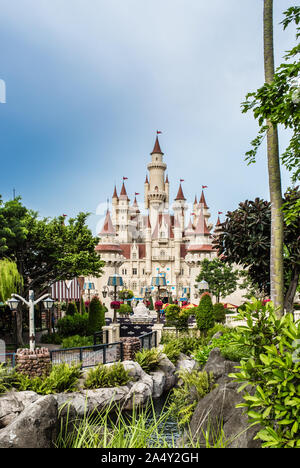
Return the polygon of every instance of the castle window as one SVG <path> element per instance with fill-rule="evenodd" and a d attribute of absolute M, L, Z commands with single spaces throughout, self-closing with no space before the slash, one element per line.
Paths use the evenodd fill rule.
<path fill-rule="evenodd" d="M 132 275 L 137 275 L 137 268 L 133 268 L 132 271 Z"/>
<path fill-rule="evenodd" d="M 136 260 L 135 259 L 137 258 L 137 254 L 135 253 L 132 254 L 132 259 Z"/>

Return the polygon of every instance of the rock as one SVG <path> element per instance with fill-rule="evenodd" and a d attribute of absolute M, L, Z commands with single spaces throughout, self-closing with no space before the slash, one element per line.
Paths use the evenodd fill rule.
<path fill-rule="evenodd" d="M 210 435 L 210 442 L 212 445 L 220 433 L 221 428 L 223 431 L 223 441 L 231 448 L 260 448 L 260 442 L 252 440 L 259 429 L 257 426 L 249 428 L 248 419 L 241 408 L 236 408 L 236 405 L 242 401 L 242 395 L 237 393 L 238 384 L 234 383 L 229 384 L 225 383 L 220 385 L 202 399 L 198 404 L 193 415 L 190 425 L 190 433 L 194 441 L 198 440 L 201 446 L 205 447 L 206 443 L 203 433 L 207 431 Z"/>
<path fill-rule="evenodd" d="M 10 392 L 3 395 L 0 399 L 0 429 L 5 427 L 13 422 L 24 409 L 30 404 L 37 400 L 39 397 L 35 392 L 29 391 L 25 391 L 23 392 Z"/>
<path fill-rule="evenodd" d="M 175 365 L 169 360 L 165 354 L 162 354 L 161 357 L 159 364 L 158 369 L 159 370 L 163 372 L 166 378 L 164 391 L 169 391 L 175 385 L 176 381 L 176 374 L 175 376 L 176 369 Z"/>
<path fill-rule="evenodd" d="M 239 384 L 234 381 L 227 375 L 236 371 L 236 367 L 239 363 L 227 361 L 222 356 L 219 349 L 215 348 L 211 352 L 208 360 L 203 370 L 209 373 L 213 373 L 214 379 L 214 383 L 218 385 L 198 403 L 192 418 L 190 425 L 190 432 L 194 441 L 198 440 L 204 448 L 206 443 L 203 433 L 208 432 L 211 437 L 211 445 L 223 429 L 223 441 L 227 443 L 230 448 L 256 448 L 260 447 L 260 442 L 252 440 L 259 429 L 257 425 L 249 429 L 248 419 L 242 408 L 236 408 L 236 405 L 243 401 L 243 392 L 239 393 L 237 392 Z"/>
<path fill-rule="evenodd" d="M 56 399 L 51 395 L 46 395 L 48 396 L 41 397 L 26 407 L 22 413 L 8 426 L 0 430 L 0 448 L 51 448 L 57 436 L 58 422 L 58 412 Z"/>
<path fill-rule="evenodd" d="M 186 371 L 191 372 L 196 369 L 199 368 L 199 364 L 196 361 L 189 357 L 181 353 L 177 362 L 176 367 L 176 372 Z"/>
<path fill-rule="evenodd" d="M 220 331 L 216 333 L 212 336 L 211 342 L 210 340 L 209 345 L 212 344 L 212 340 L 215 339 L 217 339 L 221 337 L 222 335 L 223 337 L 223 333 Z"/>

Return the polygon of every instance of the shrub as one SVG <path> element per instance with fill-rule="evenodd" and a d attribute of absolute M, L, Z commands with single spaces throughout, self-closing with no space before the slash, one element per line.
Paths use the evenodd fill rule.
<path fill-rule="evenodd" d="M 196 320 L 198 329 L 205 333 L 206 334 L 208 330 L 214 326 L 214 317 L 213 306 L 212 301 L 210 295 L 207 294 L 202 296 L 200 303 L 196 312 Z"/>
<path fill-rule="evenodd" d="M 85 388 L 90 389 L 104 388 L 113 387 L 117 387 L 126 385 L 130 380 L 129 371 L 126 371 L 123 365 L 119 362 L 114 364 L 110 366 L 106 366 L 102 364 L 98 364 L 98 366 L 88 372 L 85 383 Z"/>
<path fill-rule="evenodd" d="M 47 334 L 43 334 L 40 341 L 45 344 L 50 344 L 61 345 L 62 341 L 62 337 L 57 333 L 45 333 Z"/>
<path fill-rule="evenodd" d="M 88 322 L 89 318 L 88 314 L 81 315 L 76 313 L 74 316 L 66 316 L 59 320 L 58 319 L 57 325 L 58 333 L 62 338 L 77 335 L 84 336 L 88 336 Z"/>
<path fill-rule="evenodd" d="M 90 302 L 88 318 L 88 335 L 92 335 L 96 332 L 101 331 L 103 326 L 105 326 L 105 312 L 103 307 L 100 301 L 97 297 L 94 297 Z"/>
<path fill-rule="evenodd" d="M 255 394 L 246 392 L 243 398 L 245 402 L 237 406 L 246 408 L 250 422 L 260 424 L 261 428 L 255 438 L 263 440 L 263 447 L 280 448 L 300 448 L 300 397 L 300 354 L 299 350 L 300 336 L 300 324 L 293 323 L 293 316 L 289 314 L 281 318 L 277 318 L 272 303 L 263 304 L 253 299 L 253 303 L 248 305 L 242 315 L 247 321 L 247 326 L 241 327 L 242 332 L 239 339 L 251 352 L 251 359 L 241 362 L 240 372 L 229 375 L 241 384 L 240 391 L 250 385 L 254 390 Z"/>
<path fill-rule="evenodd" d="M 223 304 L 221 303 L 216 303 L 215 305 L 214 303 L 213 309 L 215 322 L 220 323 L 224 323 L 226 319 L 226 311 Z"/>
<path fill-rule="evenodd" d="M 163 352 L 174 365 L 176 364 L 180 355 L 181 351 L 181 349 L 179 343 L 175 340 L 164 345 L 163 350 Z"/>
<path fill-rule="evenodd" d="M 200 400 L 213 389 L 213 380 L 212 375 L 210 375 L 205 372 L 194 370 L 192 372 L 188 371 L 179 372 L 179 377 L 182 383 L 179 387 L 174 389 L 171 397 L 170 412 L 176 420 L 180 428 L 181 427 L 188 425 L 193 415 L 195 408 Z"/>
<path fill-rule="evenodd" d="M 140 365 L 145 372 L 148 373 L 155 371 L 159 367 L 159 363 L 161 358 L 161 351 L 155 348 L 153 348 L 149 350 L 144 349 L 138 352 L 135 357 L 136 362 Z"/>
<path fill-rule="evenodd" d="M 190 312 L 189 309 L 181 309 L 179 305 L 174 304 L 170 304 L 170 305 L 166 307 L 166 325 L 168 326 L 172 326 L 176 327 L 177 330 L 187 330 L 188 328 L 188 320 L 190 316 Z"/>
<path fill-rule="evenodd" d="M 71 392 L 77 390 L 79 378 L 81 373 L 80 369 L 80 365 L 76 365 L 70 366 L 65 363 L 53 366 L 49 376 L 45 377 L 39 377 L 31 378 L 20 373 L 16 373 L 16 379 L 13 386 L 16 387 L 18 391 L 33 391 L 39 394 L 44 395 L 56 393 Z"/>
<path fill-rule="evenodd" d="M 73 316 L 77 314 L 78 314 L 78 310 L 75 302 L 74 301 L 69 303 L 68 303 L 66 311 L 66 315 L 69 316 Z"/>
<path fill-rule="evenodd" d="M 62 343 L 62 348 L 75 348 L 79 347 L 92 346 L 94 343 L 93 337 L 89 336 L 90 337 L 84 337 L 77 335 L 73 335 L 75 336 L 68 337 L 63 339 L 61 345 Z"/>
<path fill-rule="evenodd" d="M 132 313 L 132 309 L 130 305 L 128 304 L 121 304 L 119 311 L 118 311 L 120 315 L 130 315 Z"/>
<path fill-rule="evenodd" d="M 14 385 L 16 377 L 16 373 L 15 370 L 12 370 L 7 367 L 4 363 L 0 363 L 0 395 L 5 393 L 11 390 L 11 389 Z"/>

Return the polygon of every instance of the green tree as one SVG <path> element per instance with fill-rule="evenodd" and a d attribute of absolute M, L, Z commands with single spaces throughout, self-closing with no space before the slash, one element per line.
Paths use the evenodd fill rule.
<path fill-rule="evenodd" d="M 89 316 L 88 331 L 89 335 L 92 335 L 93 333 L 101 331 L 103 326 L 105 326 L 105 311 L 98 297 L 94 297 L 91 301 L 90 303 L 89 312 Z"/>
<path fill-rule="evenodd" d="M 78 311 L 75 301 L 71 301 L 73 302 L 69 302 L 67 306 L 66 315 L 70 316 L 74 316 L 74 315 L 78 314 Z"/>
<path fill-rule="evenodd" d="M 248 163 L 255 163 L 257 151 L 266 134 L 267 138 L 269 183 L 272 215 L 271 232 L 271 260 L 270 264 L 271 282 L 271 295 L 280 316 L 283 312 L 283 224 L 279 151 L 277 127 L 279 124 L 291 130 L 293 134 L 288 147 L 280 158 L 288 170 L 293 171 L 293 182 L 298 179 L 300 171 L 300 140 L 299 85 L 297 90 L 293 87 L 293 80 L 300 74 L 300 61 L 294 60 L 300 51 L 299 44 L 291 50 L 285 57 L 286 61 L 292 59 L 292 63 L 283 63 L 275 72 L 273 40 L 273 0 L 264 0 L 264 52 L 265 74 L 265 85 L 255 92 L 247 94 L 246 101 L 242 104 L 243 112 L 253 111 L 254 117 L 258 119 L 260 128 L 258 136 L 252 143 L 253 148 L 247 154 Z M 300 7 L 291 7 L 285 13 L 285 17 L 283 21 L 284 29 L 292 22 L 299 24 L 300 20 Z M 299 202 L 296 206 L 299 215 L 300 206 Z M 299 27 L 297 27 L 297 40 L 299 37 Z M 297 92 L 298 98 L 294 98 Z"/>
<path fill-rule="evenodd" d="M 226 319 L 226 313 L 224 305 L 221 303 L 215 303 L 213 307 L 215 321 L 219 323 L 224 323 Z"/>
<path fill-rule="evenodd" d="M 197 282 L 204 280 L 209 284 L 209 289 L 212 294 L 216 297 L 217 302 L 219 302 L 221 298 L 231 294 L 237 289 L 238 285 L 238 281 L 239 275 L 238 271 L 233 270 L 232 266 L 227 264 L 219 259 L 207 260 L 209 259 L 204 259 L 200 264 L 201 270 L 199 275 L 197 276 L 196 281 Z"/>
<path fill-rule="evenodd" d="M 15 261 L 24 283 L 23 293 L 25 296 L 30 289 L 34 289 L 37 295 L 45 290 L 56 281 L 71 279 L 80 276 L 87 276 L 92 275 L 96 277 L 101 276 L 104 263 L 95 250 L 99 238 L 94 237 L 86 224 L 88 213 L 79 213 L 76 218 L 71 218 L 67 225 L 63 216 L 52 219 L 39 219 L 38 214 L 25 208 L 19 198 L 5 203 L 0 206 L 0 259 L 6 257 Z"/>
<path fill-rule="evenodd" d="M 271 207 L 269 202 L 258 198 L 253 201 L 249 201 L 241 202 L 238 209 L 232 212 L 228 212 L 226 216 L 226 220 L 222 225 L 222 232 L 214 239 L 214 246 L 227 264 L 237 264 L 243 266 L 246 270 L 241 274 L 246 276 L 244 284 L 246 284 L 250 278 L 252 283 L 251 288 L 254 292 L 258 287 L 263 296 L 269 295 L 270 291 L 270 273 L 271 223 Z M 284 225 L 284 267 L 285 293 L 284 306 L 288 311 L 292 310 L 295 293 L 299 280 L 300 239 L 299 238 L 300 222 L 299 217 L 297 220 Z M 298 188 L 288 190 L 285 196 L 285 202 L 293 204 L 300 195 Z"/>
<path fill-rule="evenodd" d="M 22 278 L 19 273 L 17 267 L 15 263 L 7 259 L 2 259 L 4 260 L 0 260 L 0 302 L 5 302 L 10 298 L 12 293 L 18 293 L 22 287 L 23 281 L 22 283 Z"/>
<path fill-rule="evenodd" d="M 211 298 L 209 294 L 205 293 L 202 297 L 199 304 L 198 308 L 196 310 L 196 318 L 197 326 L 199 330 L 206 334 L 209 329 L 213 328 L 215 322 L 214 317 L 214 313 L 213 306 Z"/>

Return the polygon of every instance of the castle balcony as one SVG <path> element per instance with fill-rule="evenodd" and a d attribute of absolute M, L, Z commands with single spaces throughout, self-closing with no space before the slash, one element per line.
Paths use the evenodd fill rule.
<path fill-rule="evenodd" d="M 164 256 L 152 256 L 152 260 L 154 261 L 167 262 L 167 261 L 171 262 L 175 261 L 175 257 L 173 256 L 166 255 Z"/>

